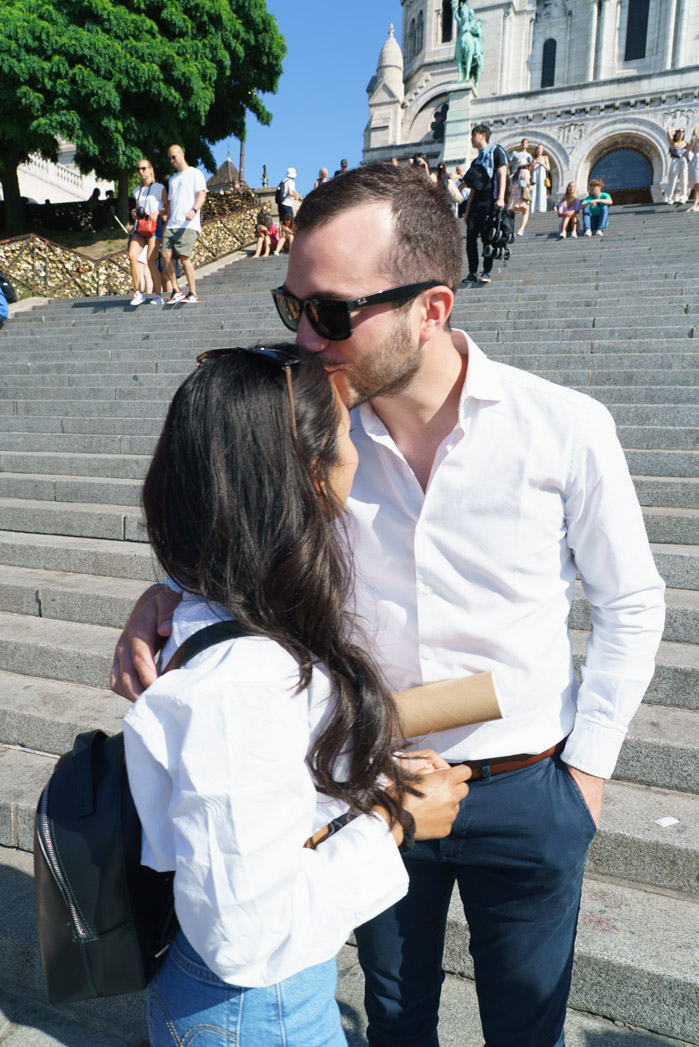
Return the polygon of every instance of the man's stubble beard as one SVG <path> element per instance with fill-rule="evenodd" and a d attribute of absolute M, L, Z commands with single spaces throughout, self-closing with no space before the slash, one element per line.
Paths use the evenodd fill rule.
<path fill-rule="evenodd" d="M 347 388 L 347 405 L 349 410 L 375 397 L 395 395 L 408 387 L 419 370 L 422 363 L 422 355 L 419 344 L 414 345 L 410 321 L 410 309 L 399 309 L 392 330 L 382 343 L 363 357 L 360 371 L 355 364 L 343 369 Z"/>

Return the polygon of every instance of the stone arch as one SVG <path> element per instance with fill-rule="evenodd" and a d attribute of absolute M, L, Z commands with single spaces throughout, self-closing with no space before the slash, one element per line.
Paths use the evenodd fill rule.
<path fill-rule="evenodd" d="M 534 155 L 537 144 L 543 144 L 545 153 L 549 158 L 551 169 L 551 197 L 557 199 L 562 193 L 564 186 L 571 179 L 566 176 L 569 164 L 568 152 L 562 144 L 549 133 L 538 133 L 535 127 L 525 131 L 519 128 L 515 137 L 515 130 L 510 130 L 506 136 L 495 133 L 490 141 L 495 141 L 502 145 L 509 154 L 520 147 L 521 139 L 525 137 L 529 139 L 529 151 Z"/>
<path fill-rule="evenodd" d="M 619 149 L 629 149 L 639 153 L 649 162 L 652 173 L 652 182 L 650 187 L 651 199 L 658 201 L 662 199 L 661 185 L 667 179 L 668 163 L 668 151 L 664 129 L 649 120 L 638 120 L 632 123 L 615 119 L 607 122 L 592 135 L 583 140 L 571 157 L 571 170 L 575 172 L 575 179 L 579 186 L 586 187 L 592 168 L 607 155 Z"/>

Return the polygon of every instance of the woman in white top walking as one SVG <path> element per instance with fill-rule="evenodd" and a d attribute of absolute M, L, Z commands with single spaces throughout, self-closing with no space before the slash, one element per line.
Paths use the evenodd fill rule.
<path fill-rule="evenodd" d="M 398 849 L 412 839 L 446 836 L 466 790 L 467 768 L 450 768 L 433 753 L 426 758 L 432 772 L 419 781 L 396 769 L 392 753 L 398 734 L 394 707 L 346 609 L 352 588 L 339 517 L 358 462 L 349 434 L 349 417 L 316 355 L 299 359 L 293 345 L 270 349 L 211 350 L 174 396 L 144 487 L 143 499 L 150 541 L 163 568 L 184 591 L 163 656 L 163 665 L 188 635 L 216 620 L 234 618 L 246 635 L 220 643 L 163 676 L 137 700 L 124 725 L 129 779 L 144 830 L 143 862 L 159 870 L 175 870 L 175 903 L 181 930 L 148 991 L 150 1044 L 160 1047 L 197 1042 L 195 1047 L 339 1047 L 345 1043 L 334 998 L 335 956 L 351 930 L 405 895 L 408 881 Z"/>
<path fill-rule="evenodd" d="M 130 303 L 133 307 L 142 304 L 146 299 L 140 288 L 142 275 L 139 266 L 139 257 L 145 246 L 147 250 L 147 265 L 151 277 L 154 294 L 150 304 L 162 304 L 161 289 L 161 277 L 156 264 L 163 233 L 163 217 L 167 204 L 167 192 L 163 184 L 155 182 L 154 170 L 150 161 L 144 158 L 139 160 L 137 169 L 142 184 L 134 192 L 135 205 L 131 212 L 134 225 L 129 241 L 128 255 L 134 286 L 134 294 Z"/>

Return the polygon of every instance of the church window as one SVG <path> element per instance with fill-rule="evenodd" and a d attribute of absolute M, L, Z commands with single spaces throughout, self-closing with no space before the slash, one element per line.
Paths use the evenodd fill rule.
<path fill-rule="evenodd" d="M 652 184 L 652 168 L 647 158 L 637 150 L 629 149 L 614 149 L 603 157 L 592 169 L 589 177 L 602 180 L 609 191 L 633 189 L 648 187 Z"/>
<path fill-rule="evenodd" d="M 629 61 L 642 59 L 646 58 L 646 49 L 650 0 L 629 0 L 628 9 L 624 60 Z"/>
<path fill-rule="evenodd" d="M 411 61 L 415 57 L 416 51 L 416 23 L 414 17 L 410 23 L 407 35 L 406 58 L 407 61 Z"/>
<path fill-rule="evenodd" d="M 443 0 L 441 18 L 441 40 L 443 44 L 452 40 L 453 16 L 451 0 Z"/>
<path fill-rule="evenodd" d="M 416 35 L 415 47 L 416 49 L 416 54 L 419 54 L 423 50 L 424 34 L 424 22 L 423 11 L 421 10 L 417 14 Z"/>
<path fill-rule="evenodd" d="M 557 41 L 553 38 L 549 38 L 544 42 L 542 60 L 541 88 L 552 87 L 555 81 L 555 73 Z"/>

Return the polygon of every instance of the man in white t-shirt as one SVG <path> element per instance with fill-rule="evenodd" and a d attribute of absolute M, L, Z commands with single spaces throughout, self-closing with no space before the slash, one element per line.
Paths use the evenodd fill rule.
<path fill-rule="evenodd" d="M 162 258 L 173 290 L 166 304 L 176 304 L 182 302 L 197 304 L 195 273 L 191 260 L 191 254 L 201 231 L 200 211 L 206 197 L 206 183 L 202 172 L 186 163 L 184 152 L 179 145 L 173 144 L 167 152 L 175 173 L 170 178 L 168 189 L 169 196 L 167 225 L 164 232 L 162 246 Z M 179 290 L 173 255 L 179 258 L 187 280 L 189 291 L 187 295 Z"/>
<path fill-rule="evenodd" d="M 521 141 L 520 149 L 513 151 L 510 155 L 511 172 L 514 173 L 522 166 L 531 164 L 533 159 L 532 155 L 529 150 L 529 142 L 527 138 L 523 138 Z"/>

